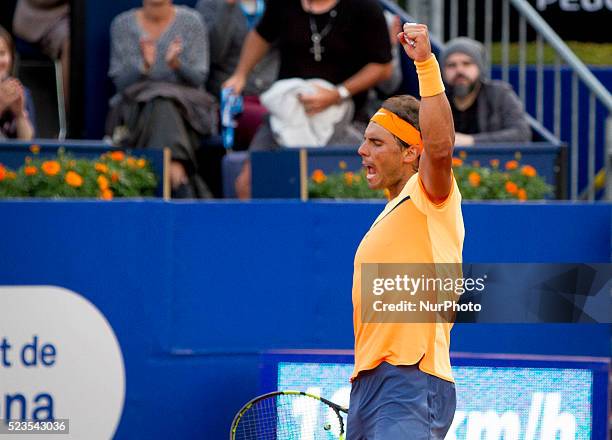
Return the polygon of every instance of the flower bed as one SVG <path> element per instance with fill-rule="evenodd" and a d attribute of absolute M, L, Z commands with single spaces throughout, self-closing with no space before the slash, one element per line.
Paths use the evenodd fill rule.
<path fill-rule="evenodd" d="M 482 166 L 478 161 L 467 162 L 467 155 L 463 151 L 459 158 L 453 158 L 453 171 L 463 198 L 470 200 L 541 200 L 552 193 L 553 187 L 545 182 L 538 174 L 536 169 L 530 165 L 523 165 L 519 162 L 520 154 L 515 155 L 517 159 L 508 161 L 502 164 L 496 159 L 492 159 L 487 166 Z"/>
<path fill-rule="evenodd" d="M 56 156 L 43 158 L 39 157 L 40 148 L 35 145 L 29 148 L 34 155 L 26 157 L 24 165 L 17 170 L 12 170 L 0 164 L 0 198 L 40 197 L 45 198 L 95 198 L 110 200 L 116 197 L 138 197 L 154 195 L 157 179 L 146 159 L 128 155 L 122 151 L 114 151 L 103 154 L 96 160 L 76 158 L 60 149 Z"/>
<path fill-rule="evenodd" d="M 463 198 L 467 200 L 541 200 L 552 193 L 553 187 L 545 182 L 534 167 L 527 164 L 523 165 L 519 162 L 520 154 L 516 155 L 517 159 L 511 160 L 502 164 L 498 159 L 492 159 L 486 167 L 475 161 L 468 163 L 466 154 L 463 150 L 459 157 L 453 158 L 453 171 Z M 363 171 L 347 171 L 345 162 L 340 161 L 338 172 L 326 174 L 320 169 L 314 170 L 309 179 L 309 198 L 360 199 L 385 198 L 385 192 L 368 189 Z"/>
<path fill-rule="evenodd" d="M 314 170 L 309 180 L 309 198 L 354 199 L 370 199 L 385 198 L 385 192 L 377 190 L 372 190 L 368 187 L 364 171 L 348 171 L 346 163 L 340 160 L 339 165 L 340 172 L 326 174 L 320 169 Z"/>

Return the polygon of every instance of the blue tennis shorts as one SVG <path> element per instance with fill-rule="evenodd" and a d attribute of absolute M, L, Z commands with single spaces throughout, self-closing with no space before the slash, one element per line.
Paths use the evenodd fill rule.
<path fill-rule="evenodd" d="M 360 372 L 352 384 L 347 425 L 347 440 L 443 440 L 451 425 L 456 407 L 456 393 L 454 384 L 419 370 L 418 365 L 404 366 L 396 366 L 383 362 L 374 369 Z"/>

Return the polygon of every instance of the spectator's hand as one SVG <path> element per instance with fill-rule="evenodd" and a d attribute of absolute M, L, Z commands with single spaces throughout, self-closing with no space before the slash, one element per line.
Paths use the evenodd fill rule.
<path fill-rule="evenodd" d="M 156 41 L 147 37 L 140 39 L 140 46 L 143 58 L 144 66 L 145 73 L 148 73 L 154 64 L 157 57 L 157 52 Z"/>
<path fill-rule="evenodd" d="M 1 114 L 9 107 L 11 103 L 11 99 L 9 95 L 8 94 L 8 82 L 6 81 L 2 81 L 4 82 L 0 82 L 0 114 Z"/>
<path fill-rule="evenodd" d="M 470 135 L 457 132 L 455 134 L 455 146 L 470 146 L 474 145 L 474 137 Z"/>
<path fill-rule="evenodd" d="M 166 53 L 165 60 L 169 67 L 173 70 L 177 70 L 180 66 L 180 62 L 179 57 L 183 50 L 183 46 L 181 38 L 177 36 L 170 44 Z"/>
<path fill-rule="evenodd" d="M 0 84 L 0 96 L 2 96 L 2 101 L 5 110 L 7 109 L 17 117 L 23 115 L 25 111 L 25 93 L 22 85 L 16 78 L 9 78 Z"/>
<path fill-rule="evenodd" d="M 231 77 L 226 80 L 222 85 L 222 89 L 229 88 L 233 90 L 233 95 L 240 95 L 242 92 L 246 84 L 246 77 L 238 73 L 234 73 Z"/>
<path fill-rule="evenodd" d="M 304 106 L 307 115 L 311 116 L 325 110 L 329 107 L 340 102 L 341 98 L 340 95 L 336 89 L 331 89 L 315 85 L 316 92 L 311 94 L 304 94 L 298 95 L 298 99 Z"/>
<path fill-rule="evenodd" d="M 186 171 L 184 167 L 181 162 L 175 161 L 171 161 L 170 166 L 170 175 L 171 187 L 175 189 L 184 184 L 189 184 L 189 179 L 187 176 Z"/>
<path fill-rule="evenodd" d="M 425 61 L 430 58 L 432 53 L 428 30 L 427 26 L 423 24 L 411 23 L 405 23 L 403 26 L 403 32 L 397 33 L 397 38 L 402 45 L 407 55 L 415 61 L 420 62 Z"/>

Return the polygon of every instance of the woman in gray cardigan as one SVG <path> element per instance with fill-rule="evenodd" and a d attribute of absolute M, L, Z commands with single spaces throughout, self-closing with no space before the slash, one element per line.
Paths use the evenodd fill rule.
<path fill-rule="evenodd" d="M 199 15 L 191 8 L 173 5 L 171 0 L 144 0 L 142 8 L 133 9 L 116 16 L 111 26 L 111 56 L 109 73 L 119 93 L 113 98 L 108 130 L 118 144 L 135 147 L 169 147 L 172 151 L 170 176 L 174 197 L 204 197 L 210 194 L 198 177 L 195 150 L 199 143 L 200 137 L 216 133 L 217 127 L 217 108 L 213 98 L 203 90 L 209 67 L 208 39 L 206 29 Z"/>

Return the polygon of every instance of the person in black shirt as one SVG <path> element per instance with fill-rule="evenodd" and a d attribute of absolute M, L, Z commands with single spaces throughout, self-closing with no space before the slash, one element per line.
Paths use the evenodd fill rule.
<path fill-rule="evenodd" d="M 501 142 L 529 142 L 531 138 L 531 131 L 521 103 L 511 86 L 504 81 L 490 80 L 485 76 L 485 48 L 480 42 L 464 37 L 459 37 L 449 42 L 441 54 L 441 64 L 454 120 L 455 130 L 455 145 L 468 146 L 480 143 Z"/>
<path fill-rule="evenodd" d="M 381 8 L 375 0 L 269 0 L 264 15 L 255 29 L 247 36 L 236 71 L 222 86 L 232 88 L 235 94 L 241 93 L 251 70 L 266 53 L 273 43 L 279 48 L 280 60 L 279 80 L 292 78 L 311 79 L 322 79 L 334 84 L 334 88 L 317 87 L 316 92 L 300 98 L 307 114 L 312 115 L 323 111 L 333 105 L 352 98 L 355 104 L 356 113 L 365 102 L 367 90 L 392 76 L 392 55 L 386 22 Z M 250 198 L 250 165 L 246 163 L 236 185 L 239 197 Z M 259 130 L 268 129 L 265 124 Z"/>

